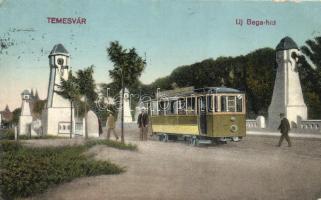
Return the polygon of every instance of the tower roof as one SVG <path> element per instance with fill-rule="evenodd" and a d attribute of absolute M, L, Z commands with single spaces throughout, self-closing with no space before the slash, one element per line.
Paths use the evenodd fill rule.
<path fill-rule="evenodd" d="M 4 111 L 6 112 L 10 112 L 9 106 L 7 104 Z"/>
<path fill-rule="evenodd" d="M 281 51 L 291 49 L 299 49 L 297 45 L 293 40 L 293 39 L 287 36 L 288 37 L 285 37 L 282 39 L 281 40 L 277 46 L 276 47 L 276 51 Z"/>
<path fill-rule="evenodd" d="M 62 44 L 56 44 L 53 48 L 51 52 L 50 51 L 50 55 L 61 54 L 70 56 L 69 55 L 69 53 L 66 49 Z"/>
<path fill-rule="evenodd" d="M 38 93 L 37 89 L 34 96 L 34 99 L 39 100 L 40 99 Z"/>
<path fill-rule="evenodd" d="M 20 94 L 23 95 L 30 95 L 30 94 L 29 90 L 25 90 Z"/>

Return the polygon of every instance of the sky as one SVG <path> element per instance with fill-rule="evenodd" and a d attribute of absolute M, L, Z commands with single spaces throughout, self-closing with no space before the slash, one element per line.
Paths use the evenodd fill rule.
<path fill-rule="evenodd" d="M 8 39 L 13 45 L 1 50 L 0 59 L 0 111 L 8 104 L 11 110 L 21 105 L 20 93 L 25 89 L 37 89 L 41 98 L 46 99 L 49 76 L 49 66 L 48 55 L 55 44 L 62 43 L 71 55 L 71 67 L 73 71 L 94 65 L 94 76 L 97 83 L 107 83 L 111 81 L 107 72 L 113 68 L 113 64 L 108 60 L 106 49 L 111 41 L 117 40 L 125 48 L 135 48 L 144 59 L 146 54 L 147 66 L 141 78 L 142 83 L 151 83 L 156 79 L 170 74 L 176 67 L 191 64 L 209 58 L 215 59 L 220 56 L 236 56 L 246 54 L 259 48 L 268 47 L 274 48 L 283 37 L 290 35 L 299 46 L 303 46 L 305 41 L 321 35 L 321 2 L 279 3 L 264 1 L 255 1 L 167 0 L 102 0 L 98 1 L 80 0 L 0 0 L 0 39 Z M 86 18 L 86 24 L 58 24 L 48 23 L 48 17 L 63 18 Z M 275 21 L 275 25 L 269 25 L 255 26 L 246 24 L 247 19 L 266 21 Z M 242 26 L 235 23 L 239 19 L 243 20 Z"/>

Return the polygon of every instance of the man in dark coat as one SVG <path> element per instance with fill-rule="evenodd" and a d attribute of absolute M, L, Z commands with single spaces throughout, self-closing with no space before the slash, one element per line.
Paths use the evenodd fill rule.
<path fill-rule="evenodd" d="M 145 108 L 142 108 L 141 112 L 138 117 L 137 123 L 140 129 L 140 140 L 147 140 L 148 124 L 148 115 L 145 111 Z"/>
<path fill-rule="evenodd" d="M 290 130 L 290 125 L 288 120 L 285 116 L 283 112 L 282 114 L 281 112 L 280 117 L 282 119 L 280 125 L 279 124 L 278 130 L 280 130 L 281 134 L 281 135 L 278 145 L 280 147 L 284 139 L 285 138 L 288 143 L 288 146 L 291 147 L 291 142 L 289 137 L 288 134 Z"/>

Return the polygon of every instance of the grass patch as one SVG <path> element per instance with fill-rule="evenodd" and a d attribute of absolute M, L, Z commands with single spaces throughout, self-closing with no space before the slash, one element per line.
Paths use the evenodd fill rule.
<path fill-rule="evenodd" d="M 50 186 L 70 181 L 77 177 L 92 176 L 104 174 L 118 174 L 124 172 L 124 169 L 108 161 L 98 161 L 88 158 L 84 153 L 89 147 L 95 144 L 73 146 L 36 148 L 24 147 L 19 142 L 9 141 L 2 141 L 0 144 L 0 188 L 6 199 L 9 199 L 19 197 L 27 197 L 45 191 Z"/>
<path fill-rule="evenodd" d="M 30 136 L 32 137 L 25 135 L 19 135 L 19 140 L 37 139 L 56 139 L 69 138 L 69 136 L 62 137 L 62 136 L 45 135 L 41 136 Z M 15 138 L 15 136 L 14 129 L 5 129 L 0 131 L 0 140 L 14 140 Z"/>
<path fill-rule="evenodd" d="M 60 136 L 61 137 L 57 136 L 50 135 L 36 136 L 31 136 L 31 139 L 30 136 L 24 135 L 19 135 L 19 140 L 23 140 L 34 139 L 62 139 L 69 138 L 69 135 L 68 137 L 64 137 Z"/>
<path fill-rule="evenodd" d="M 85 145 L 89 148 L 96 145 L 104 145 L 115 148 L 123 150 L 126 150 L 137 151 L 137 145 L 129 143 L 123 143 L 115 141 L 109 140 L 88 140 Z"/>

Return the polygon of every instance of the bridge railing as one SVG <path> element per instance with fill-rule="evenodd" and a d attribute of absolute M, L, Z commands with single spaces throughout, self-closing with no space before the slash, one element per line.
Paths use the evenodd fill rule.
<path fill-rule="evenodd" d="M 299 126 L 300 129 L 317 130 L 321 130 L 321 120 L 302 120 Z"/>

